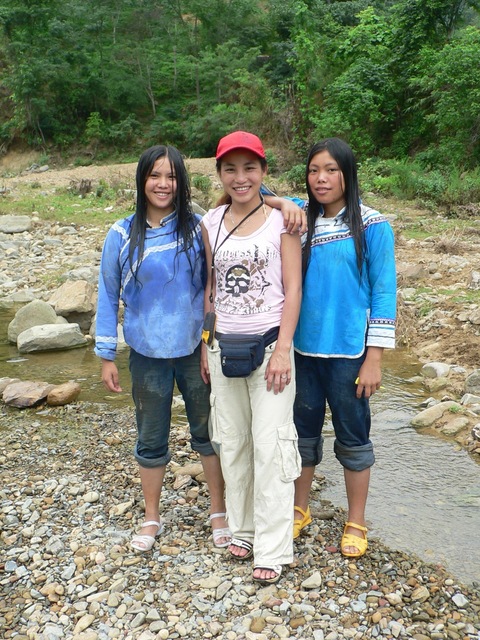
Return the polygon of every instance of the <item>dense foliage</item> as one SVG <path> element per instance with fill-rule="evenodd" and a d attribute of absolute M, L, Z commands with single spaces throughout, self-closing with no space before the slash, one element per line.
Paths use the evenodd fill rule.
<path fill-rule="evenodd" d="M 474 168 L 480 161 L 480 55 L 479 0 L 155 0 L 3 0 L 0 10 L 0 142 L 5 150 L 12 141 L 21 139 L 32 145 L 82 148 L 93 157 L 100 148 L 132 150 L 157 141 L 174 144 L 190 155 L 212 155 L 218 137 L 236 127 L 256 131 L 273 145 L 292 150 L 300 160 L 311 141 L 329 135 L 341 135 L 351 142 L 359 157 L 404 158 L 414 155 L 423 167 L 446 166 Z"/>

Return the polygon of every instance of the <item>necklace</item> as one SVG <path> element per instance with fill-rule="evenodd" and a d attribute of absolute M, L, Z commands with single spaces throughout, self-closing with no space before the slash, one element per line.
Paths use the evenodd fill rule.
<path fill-rule="evenodd" d="M 158 223 L 154 223 L 150 220 L 147 217 L 146 221 L 147 225 L 151 228 L 160 228 L 164 226 L 165 226 L 165 222 L 163 220 Z"/>
<path fill-rule="evenodd" d="M 241 221 L 238 225 L 236 224 L 235 219 L 233 215 L 232 207 L 230 205 L 229 210 L 229 215 L 231 222 L 234 227 L 234 229 L 233 233 L 238 234 L 239 230 L 243 227 L 248 225 L 250 220 L 245 219 Z M 269 215 L 266 210 L 265 204 L 263 202 L 262 209 L 265 221 L 268 219 L 268 215 Z"/>

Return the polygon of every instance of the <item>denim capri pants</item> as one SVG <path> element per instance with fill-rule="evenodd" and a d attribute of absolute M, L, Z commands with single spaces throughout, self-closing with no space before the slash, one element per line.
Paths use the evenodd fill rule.
<path fill-rule="evenodd" d="M 315 466 L 321 462 L 323 455 L 323 442 L 322 431 L 324 423 L 327 401 L 330 408 L 335 435 L 334 452 L 341 465 L 351 471 L 361 471 L 372 466 L 375 461 L 372 442 L 369 438 L 371 423 L 369 401 L 365 398 L 357 398 L 355 381 L 365 358 L 365 354 L 358 358 L 327 358 L 306 356 L 295 352 L 296 376 L 296 394 L 294 408 L 294 419 L 299 439 L 298 445 L 302 460 L 302 466 L 307 467 Z"/>
<path fill-rule="evenodd" d="M 171 459 L 171 454 L 168 446 L 171 422 L 171 409 L 175 383 L 183 397 L 190 429 L 192 449 L 202 455 L 211 455 L 215 453 L 209 438 L 210 386 L 203 382 L 200 372 L 200 344 L 193 354 L 179 358 L 161 359 L 146 357 L 130 349 L 129 365 L 132 381 L 132 394 L 136 409 L 136 417 L 138 436 L 134 451 L 134 455 L 140 466 L 150 468 L 165 466 Z"/>

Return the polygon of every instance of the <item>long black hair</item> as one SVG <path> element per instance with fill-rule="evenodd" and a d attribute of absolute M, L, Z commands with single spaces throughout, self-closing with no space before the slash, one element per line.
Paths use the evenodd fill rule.
<path fill-rule="evenodd" d="M 361 213 L 360 199 L 356 161 L 351 147 L 341 139 L 335 137 L 324 139 L 313 145 L 309 152 L 306 165 L 306 182 L 308 197 L 307 221 L 308 225 L 307 240 L 304 247 L 302 260 L 304 275 L 309 262 L 312 239 L 315 227 L 315 222 L 323 206 L 318 202 L 309 186 L 308 176 L 310 163 L 315 155 L 323 151 L 327 151 L 337 163 L 343 175 L 344 183 L 344 196 L 346 205 L 345 220 L 353 237 L 355 248 L 357 265 L 360 275 L 364 259 L 364 228 Z"/>
<path fill-rule="evenodd" d="M 190 184 L 188 175 L 182 155 L 175 147 L 167 145 L 155 145 L 144 151 L 140 157 L 137 167 L 136 176 L 136 186 L 137 190 L 136 209 L 130 230 L 130 240 L 128 256 L 131 271 L 136 279 L 139 268 L 143 258 L 147 220 L 147 199 L 145 195 L 145 185 L 156 161 L 161 158 L 165 158 L 169 161 L 172 174 L 176 176 L 176 191 L 173 201 L 174 209 L 176 213 L 177 254 L 184 251 L 187 256 L 193 271 L 194 267 L 190 258 L 189 251 L 194 245 L 194 238 L 195 218 L 192 210 Z M 135 270 L 133 267 L 134 263 L 134 253 L 138 247 L 138 253 Z"/>

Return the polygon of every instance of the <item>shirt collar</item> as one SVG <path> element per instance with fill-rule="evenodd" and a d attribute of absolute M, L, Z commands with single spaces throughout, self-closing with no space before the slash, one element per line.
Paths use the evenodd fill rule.
<path fill-rule="evenodd" d="M 147 229 L 155 229 L 160 228 L 160 229 L 164 227 L 176 218 L 176 212 L 175 210 L 170 214 L 169 214 L 164 218 L 162 220 L 159 226 L 160 227 L 152 227 L 146 222 Z"/>

